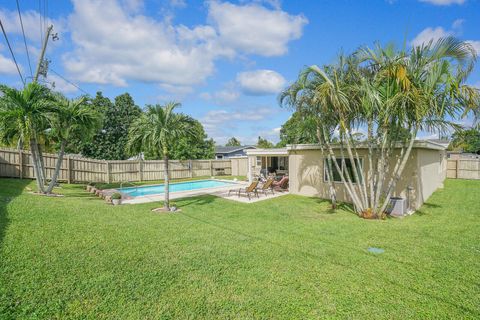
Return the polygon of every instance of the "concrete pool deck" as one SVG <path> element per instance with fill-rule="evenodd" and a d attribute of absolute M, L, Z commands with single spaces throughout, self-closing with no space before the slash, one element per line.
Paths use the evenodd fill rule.
<path fill-rule="evenodd" d="M 277 190 L 274 194 L 270 193 L 267 194 L 259 193 L 259 197 L 252 195 L 250 201 L 245 194 L 238 196 L 237 193 L 232 191 L 229 196 L 229 191 L 247 187 L 249 183 L 245 181 L 219 180 L 217 181 L 225 181 L 233 184 L 225 186 L 193 190 L 173 192 L 170 193 L 170 200 L 205 195 L 214 195 L 226 199 L 246 203 L 252 203 L 282 196 L 288 194 L 288 191 L 278 192 Z M 164 194 L 157 194 L 155 195 L 150 195 L 133 197 L 125 199 L 122 199 L 122 204 L 135 204 L 155 202 L 160 202 L 164 200 Z M 115 192 L 119 191 L 115 189 L 110 189 Z"/>

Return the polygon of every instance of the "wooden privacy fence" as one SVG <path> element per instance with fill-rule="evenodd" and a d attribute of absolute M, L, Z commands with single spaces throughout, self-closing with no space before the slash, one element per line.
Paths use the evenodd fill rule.
<path fill-rule="evenodd" d="M 163 170 L 165 161 L 159 160 L 127 160 L 109 161 L 75 157 L 65 156 L 62 162 L 58 180 L 70 183 L 79 182 L 106 182 L 143 181 L 160 180 L 164 178 Z M 217 160 L 169 160 L 169 167 L 171 179 L 190 178 L 204 176 L 217 176 L 232 175 L 232 169 L 236 175 L 246 175 L 243 169 L 246 165 L 247 158 L 232 163 L 231 159 Z M 30 152 L 10 149 L 0 149 L 0 177 L 29 178 L 35 178 Z M 43 159 L 47 179 L 53 175 L 57 158 L 56 154 L 43 154 Z"/>
<path fill-rule="evenodd" d="M 447 177 L 457 179 L 480 179 L 480 159 L 454 159 L 456 160 L 449 159 L 447 162 Z"/>

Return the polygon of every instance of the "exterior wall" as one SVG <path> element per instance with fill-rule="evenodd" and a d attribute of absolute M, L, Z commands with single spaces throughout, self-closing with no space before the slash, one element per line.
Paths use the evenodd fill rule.
<path fill-rule="evenodd" d="M 445 152 L 441 151 L 424 149 L 413 149 L 405 168 L 392 196 L 397 196 L 405 198 L 410 202 L 410 209 L 418 209 L 431 194 L 437 188 L 441 186 L 446 174 L 446 160 L 440 166 L 440 153 L 445 157 Z M 328 183 L 324 182 L 324 158 L 319 150 L 291 150 L 289 158 L 290 192 L 296 194 L 307 196 L 312 196 L 329 199 Z M 338 201 L 352 202 L 351 201 L 342 183 L 335 182 Z M 359 156 L 364 158 L 364 174 L 366 173 L 367 165 L 367 150 L 358 150 Z M 399 151 L 397 151 L 390 160 L 390 168 L 392 171 L 398 157 Z M 418 160 L 419 155 L 422 159 Z"/>
<path fill-rule="evenodd" d="M 228 159 L 232 160 L 231 161 L 232 172 L 232 176 L 247 176 L 248 172 L 248 158 L 246 157 L 233 157 Z"/>
<path fill-rule="evenodd" d="M 417 157 L 419 177 L 417 185 L 419 203 L 424 203 L 435 190 L 439 188 L 443 188 L 443 183 L 446 177 L 447 171 L 447 157 L 445 151 L 441 151 L 426 149 L 417 149 Z"/>

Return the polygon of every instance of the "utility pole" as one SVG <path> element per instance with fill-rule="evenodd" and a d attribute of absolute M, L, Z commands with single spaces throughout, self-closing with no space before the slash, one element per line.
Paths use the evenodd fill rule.
<path fill-rule="evenodd" d="M 34 78 L 33 77 L 33 82 L 37 82 L 39 74 L 40 74 L 41 70 L 43 72 L 41 73 L 46 75 L 46 70 L 48 67 L 48 62 L 46 68 L 45 67 L 44 57 L 49 37 L 51 32 L 53 28 L 53 25 L 50 25 L 47 29 L 46 34 L 42 47 L 42 49 L 37 66 L 37 67 Z"/>

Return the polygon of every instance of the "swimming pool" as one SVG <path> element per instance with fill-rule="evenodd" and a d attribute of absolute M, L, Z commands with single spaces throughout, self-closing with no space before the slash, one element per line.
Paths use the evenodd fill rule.
<path fill-rule="evenodd" d="M 214 180 L 199 180 L 197 181 L 182 182 L 176 183 L 171 183 L 169 187 L 170 192 L 190 191 L 195 190 L 213 188 L 224 187 L 232 185 L 236 185 L 238 183 L 233 182 Z M 159 185 L 132 187 L 121 188 L 117 190 L 123 194 L 131 197 L 135 197 L 142 196 L 164 194 L 164 184 Z"/>

